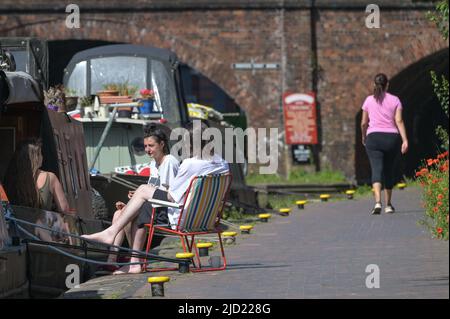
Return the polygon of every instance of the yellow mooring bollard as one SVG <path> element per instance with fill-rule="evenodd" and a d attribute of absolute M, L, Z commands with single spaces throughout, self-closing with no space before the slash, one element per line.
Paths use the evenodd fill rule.
<path fill-rule="evenodd" d="M 296 201 L 296 204 L 299 209 L 304 209 L 304 207 L 307 202 L 306 200 L 300 200 Z"/>
<path fill-rule="evenodd" d="M 251 229 L 254 227 L 250 225 L 242 225 L 241 227 L 240 225 L 241 234 L 250 234 Z"/>
<path fill-rule="evenodd" d="M 168 277 L 149 277 L 147 282 L 151 284 L 152 297 L 164 297 L 164 283 L 169 281 L 171 279 Z"/>
<path fill-rule="evenodd" d="M 281 216 L 289 216 L 289 215 L 291 211 L 291 209 L 289 208 L 282 208 L 278 210 L 280 211 L 279 212 Z"/>
<path fill-rule="evenodd" d="M 322 194 L 321 193 L 320 198 L 322 202 L 327 202 L 328 200 L 331 196 L 328 194 Z"/>
<path fill-rule="evenodd" d="M 182 273 L 188 273 L 189 271 L 189 267 L 193 257 L 194 257 L 194 254 L 192 253 L 187 252 L 185 253 L 178 253 L 176 254 L 176 258 L 181 259 L 185 259 L 188 261 L 180 263 L 179 264 L 179 272 Z"/>
<path fill-rule="evenodd" d="M 407 184 L 405 183 L 398 183 L 397 186 L 400 190 L 404 190 L 402 189 L 406 188 Z"/>
<path fill-rule="evenodd" d="M 259 214 L 258 216 L 261 222 L 268 222 L 268 219 L 271 218 L 271 214 L 265 213 L 267 214 Z"/>
<path fill-rule="evenodd" d="M 223 235 L 223 239 L 225 244 L 231 244 L 235 242 L 236 240 L 237 233 L 235 232 L 223 232 L 222 235 Z"/>
<path fill-rule="evenodd" d="M 346 193 L 348 199 L 353 199 L 355 192 L 355 190 L 347 190 Z"/>
<path fill-rule="evenodd" d="M 210 249 L 213 245 L 213 244 L 209 242 L 204 242 L 206 243 L 199 243 L 196 245 L 199 250 L 199 256 L 202 257 L 209 256 L 209 247 Z"/>

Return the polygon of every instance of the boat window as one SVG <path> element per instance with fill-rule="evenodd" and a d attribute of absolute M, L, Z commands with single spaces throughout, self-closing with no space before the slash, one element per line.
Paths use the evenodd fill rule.
<path fill-rule="evenodd" d="M 175 88 L 173 84 L 173 80 L 167 70 L 167 69 L 160 61 L 152 60 L 151 63 L 151 76 L 152 88 L 155 93 L 155 102 L 156 106 L 159 111 L 164 113 L 166 118 L 169 118 L 173 121 L 180 121 L 180 115 L 177 102 L 177 97 Z"/>
<path fill-rule="evenodd" d="M 21 48 L 17 48 L 11 47 L 6 50 L 13 55 L 15 64 L 16 64 L 16 71 L 22 71 L 27 73 L 31 73 L 30 72 L 28 61 L 28 55 L 27 51 Z"/>
<path fill-rule="evenodd" d="M 136 97 L 139 92 L 139 89 L 146 87 L 146 81 L 147 59 L 142 57 L 117 56 L 115 57 L 105 57 L 92 59 L 90 68 L 91 74 L 91 90 L 90 94 L 94 94 L 105 89 L 105 85 L 110 84 L 126 84 L 130 87 L 136 88 Z"/>
<path fill-rule="evenodd" d="M 86 67 L 87 63 L 86 61 L 82 61 L 82 62 L 77 63 L 74 69 L 71 74 L 67 84 L 66 86 L 72 90 L 76 91 L 78 97 L 79 96 L 87 96 L 86 92 L 87 88 L 86 83 Z"/>

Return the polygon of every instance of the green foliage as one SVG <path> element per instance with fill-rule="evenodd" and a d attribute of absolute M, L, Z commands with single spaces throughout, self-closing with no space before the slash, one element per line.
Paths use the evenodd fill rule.
<path fill-rule="evenodd" d="M 438 155 L 437 159 L 428 159 L 427 162 L 416 174 L 417 179 L 423 188 L 423 205 L 425 209 L 425 216 L 419 223 L 426 226 L 435 238 L 448 240 L 449 220 L 449 194 L 448 190 L 449 186 L 449 172 L 448 151 Z"/>
<path fill-rule="evenodd" d="M 268 201 L 270 205 L 273 209 L 277 210 L 281 208 L 291 208 L 295 206 L 295 202 L 302 196 L 296 195 L 269 195 L 268 197 Z"/>
<path fill-rule="evenodd" d="M 362 185 L 357 187 L 355 194 L 355 197 L 361 197 L 369 195 L 372 195 L 372 186 L 370 185 Z"/>
<path fill-rule="evenodd" d="M 76 90 L 65 87 L 64 90 L 64 94 L 65 92 L 66 97 L 75 97 L 77 96 L 77 92 Z"/>
<path fill-rule="evenodd" d="M 429 12 L 428 11 L 427 16 L 430 20 L 431 21 L 435 23 L 444 39 L 445 40 L 449 39 L 448 38 L 449 32 L 449 1 L 447 0 L 441 0 L 436 4 L 436 8 L 435 12 Z"/>
<path fill-rule="evenodd" d="M 118 91 L 120 96 L 133 96 L 137 93 L 138 87 L 129 84 L 128 80 L 122 83 L 108 83 L 104 85 L 103 84 L 103 89 L 108 90 L 113 90 Z"/>
<path fill-rule="evenodd" d="M 449 184 L 448 159 L 448 153 L 449 143 L 448 132 L 441 126 L 436 127 L 436 133 L 442 144 L 441 147 L 447 150 L 435 159 L 427 159 L 427 163 L 417 171 L 416 176 L 417 180 L 423 188 L 423 205 L 425 209 L 425 214 L 424 219 L 419 222 L 428 228 L 434 237 L 448 240 L 449 216 L 448 188 Z M 435 22 L 443 38 L 447 41 L 449 30 L 448 26 L 449 8 L 449 0 L 441 0 L 436 5 L 436 9 L 434 13 L 429 12 L 428 17 L 431 21 Z M 442 75 L 440 80 L 434 71 L 431 74 L 433 89 L 448 120 L 449 94 L 449 84 L 447 79 Z"/>
<path fill-rule="evenodd" d="M 434 93 L 435 93 L 440 103 L 443 110 L 447 117 L 448 122 L 449 96 L 449 83 L 447 79 L 442 74 L 440 80 L 434 71 L 431 71 L 431 75 Z M 448 132 L 441 126 L 436 127 L 436 133 L 438 137 L 442 144 L 441 147 L 446 150 L 450 149 L 449 148 L 449 141 Z"/>
<path fill-rule="evenodd" d="M 231 207 L 225 207 L 223 211 L 223 219 L 228 220 L 239 220 L 244 218 L 244 211 L 242 208 L 238 208 L 233 206 Z"/>
<path fill-rule="evenodd" d="M 339 183 L 346 182 L 346 179 L 342 172 L 338 171 L 334 171 L 326 169 L 319 172 L 307 172 L 301 168 L 295 168 L 290 171 L 288 178 L 286 179 L 276 174 L 249 174 L 246 179 L 247 184 L 251 185 L 266 184 L 326 184 Z"/>
<path fill-rule="evenodd" d="M 80 106 L 82 107 L 91 106 L 93 105 L 93 101 L 91 97 L 92 96 L 83 96 L 85 97 L 81 97 L 80 102 Z"/>

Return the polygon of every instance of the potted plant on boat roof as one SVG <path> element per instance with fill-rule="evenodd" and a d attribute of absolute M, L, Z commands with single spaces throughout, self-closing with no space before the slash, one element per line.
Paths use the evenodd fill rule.
<path fill-rule="evenodd" d="M 90 112 L 92 115 L 93 111 L 93 100 L 91 96 L 85 96 L 80 98 L 80 105 L 82 113 L 82 116 L 87 116 Z"/>
<path fill-rule="evenodd" d="M 128 81 L 121 83 L 108 83 L 103 86 L 104 90 L 97 92 L 98 97 L 99 95 L 101 105 L 102 104 L 125 103 L 129 103 L 133 101 L 133 98 L 137 90 L 137 87 L 129 84 Z"/>
<path fill-rule="evenodd" d="M 145 88 L 140 90 L 141 98 L 143 105 L 140 109 L 141 114 L 148 114 L 153 113 L 154 97 L 154 91 L 151 89 Z"/>
<path fill-rule="evenodd" d="M 60 84 L 53 87 L 51 87 L 47 90 L 45 91 L 44 89 L 44 103 L 48 109 L 59 112 L 65 112 L 66 110 L 65 101 L 65 97 L 64 88 L 62 84 Z"/>
<path fill-rule="evenodd" d="M 109 96 L 117 96 L 119 95 L 118 84 L 114 83 L 109 83 L 102 85 L 103 89 L 96 94 L 100 97 Z"/>

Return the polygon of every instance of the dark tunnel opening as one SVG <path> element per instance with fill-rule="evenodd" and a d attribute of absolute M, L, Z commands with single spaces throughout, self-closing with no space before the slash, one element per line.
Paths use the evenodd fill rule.
<path fill-rule="evenodd" d="M 446 48 L 428 56 L 412 64 L 391 78 L 388 91 L 400 97 L 403 105 L 403 115 L 409 142 L 409 150 L 407 154 L 403 156 L 398 166 L 399 167 L 397 178 L 399 180 L 404 176 L 409 177 L 413 177 L 416 169 L 420 166 L 425 159 L 436 157 L 440 150 L 440 142 L 435 132 L 436 126 L 442 125 L 448 132 L 449 124 L 449 119 L 445 114 L 433 90 L 432 82 L 430 72 L 435 71 L 439 78 L 443 74 L 448 80 L 449 74 L 449 49 Z M 355 119 L 356 123 L 355 170 L 356 179 L 358 183 L 370 183 L 370 165 L 364 148 L 361 142 L 361 133 L 360 124 L 362 113 L 360 110 Z"/>

